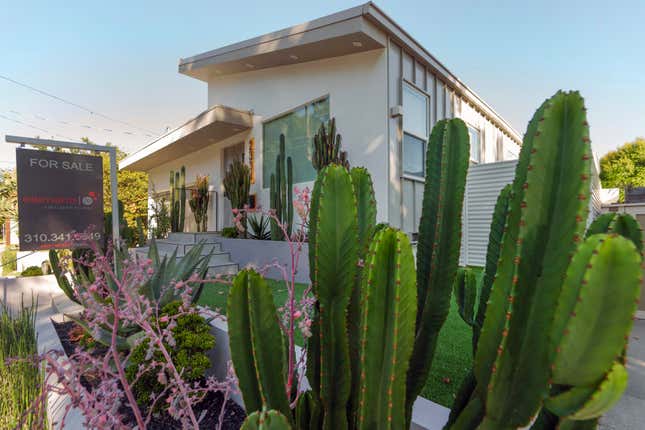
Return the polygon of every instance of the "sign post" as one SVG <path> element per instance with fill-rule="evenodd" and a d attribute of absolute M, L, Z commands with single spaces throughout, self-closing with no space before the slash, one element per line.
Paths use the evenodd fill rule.
<path fill-rule="evenodd" d="M 20 243 L 21 249 L 43 249 L 71 247 L 70 236 L 74 233 L 89 235 L 88 240 L 95 240 L 103 237 L 103 195 L 102 158 L 93 156 L 58 152 L 33 150 L 18 148 L 17 157 L 18 189 L 19 193 Z M 112 231 L 115 247 L 119 248 L 119 212 L 118 201 L 116 147 L 6 135 L 5 140 L 9 143 L 25 145 L 40 145 L 61 148 L 77 149 L 109 153 L 112 209 Z M 38 208 L 37 214 L 27 210 L 32 205 Z"/>

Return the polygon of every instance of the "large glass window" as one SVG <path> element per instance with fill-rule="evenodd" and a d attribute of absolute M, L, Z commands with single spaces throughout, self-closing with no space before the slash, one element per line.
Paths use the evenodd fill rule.
<path fill-rule="evenodd" d="M 263 128 L 263 187 L 269 188 L 271 174 L 275 173 L 276 161 L 279 150 L 280 135 L 285 134 L 285 155 L 292 158 L 294 183 L 313 181 L 316 176 L 316 172 L 311 163 L 313 148 L 313 137 L 322 123 L 329 121 L 329 99 L 325 98 L 305 105 L 277 118 L 264 123 Z"/>
<path fill-rule="evenodd" d="M 481 163 L 481 135 L 480 130 L 472 126 L 468 126 L 469 137 L 470 141 L 470 160 L 476 163 Z"/>
<path fill-rule="evenodd" d="M 402 161 L 403 160 L 403 174 L 420 177 L 424 177 L 425 155 L 425 148 L 429 133 L 429 100 L 428 96 L 405 82 L 403 84 L 403 128 L 404 132 Z"/>

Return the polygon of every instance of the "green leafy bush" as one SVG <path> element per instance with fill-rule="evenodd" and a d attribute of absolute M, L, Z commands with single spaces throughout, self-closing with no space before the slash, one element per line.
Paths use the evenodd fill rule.
<path fill-rule="evenodd" d="M 20 276 L 25 277 L 37 276 L 41 276 L 44 275 L 43 271 L 40 267 L 36 266 L 30 266 L 28 267 L 22 271 Z"/>
<path fill-rule="evenodd" d="M 239 233 L 236 227 L 226 227 L 224 228 L 223 228 L 221 233 L 223 237 L 228 238 L 237 238 L 239 234 Z"/>
<path fill-rule="evenodd" d="M 7 248 L 2 252 L 1 259 L 2 267 L 2 271 L 3 275 L 5 275 L 17 271 L 17 264 L 16 260 L 17 256 L 17 251 L 12 248 Z"/>
<path fill-rule="evenodd" d="M 176 320 L 176 327 L 171 330 L 176 344 L 172 346 L 166 345 L 171 354 L 172 361 L 182 375 L 185 381 L 191 382 L 202 378 L 210 365 L 210 361 L 205 352 L 213 348 L 215 344 L 215 339 L 210 333 L 210 327 L 206 320 L 197 313 L 180 315 Z M 159 368 L 150 367 L 133 385 L 133 389 L 139 404 L 144 407 L 150 404 L 152 393 L 161 393 L 164 387 L 158 380 Z M 152 357 L 148 357 L 149 341 L 145 340 L 132 351 L 126 373 L 129 380 L 133 381 L 138 373 L 140 366 L 151 366 L 152 361 L 164 362 L 164 358 L 159 351 L 155 352 Z M 160 321 L 165 317 L 170 317 L 178 315 L 181 301 L 174 301 L 162 308 L 160 315 Z M 161 321 L 159 326 L 163 329 L 168 327 L 169 322 Z"/>

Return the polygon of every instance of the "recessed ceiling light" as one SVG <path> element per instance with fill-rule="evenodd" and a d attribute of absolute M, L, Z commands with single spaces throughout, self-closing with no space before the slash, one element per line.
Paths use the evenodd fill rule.
<path fill-rule="evenodd" d="M 352 45 L 355 47 L 359 48 L 363 46 L 362 42 L 358 41 L 354 41 L 353 40 Z"/>
<path fill-rule="evenodd" d="M 245 66 L 250 69 L 253 69 L 255 66 L 253 64 L 249 63 L 245 63 Z"/>
<path fill-rule="evenodd" d="M 293 60 L 297 60 L 300 58 L 296 55 L 292 54 L 288 56 L 290 57 L 289 58 Z"/>

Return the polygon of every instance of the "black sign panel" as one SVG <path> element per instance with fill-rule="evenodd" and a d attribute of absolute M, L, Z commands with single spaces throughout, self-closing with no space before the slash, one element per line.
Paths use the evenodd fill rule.
<path fill-rule="evenodd" d="M 55 248 L 72 248 L 86 246 L 91 242 L 103 240 L 104 230 L 102 157 L 18 148 L 16 153 L 20 250 L 39 250 Z"/>

